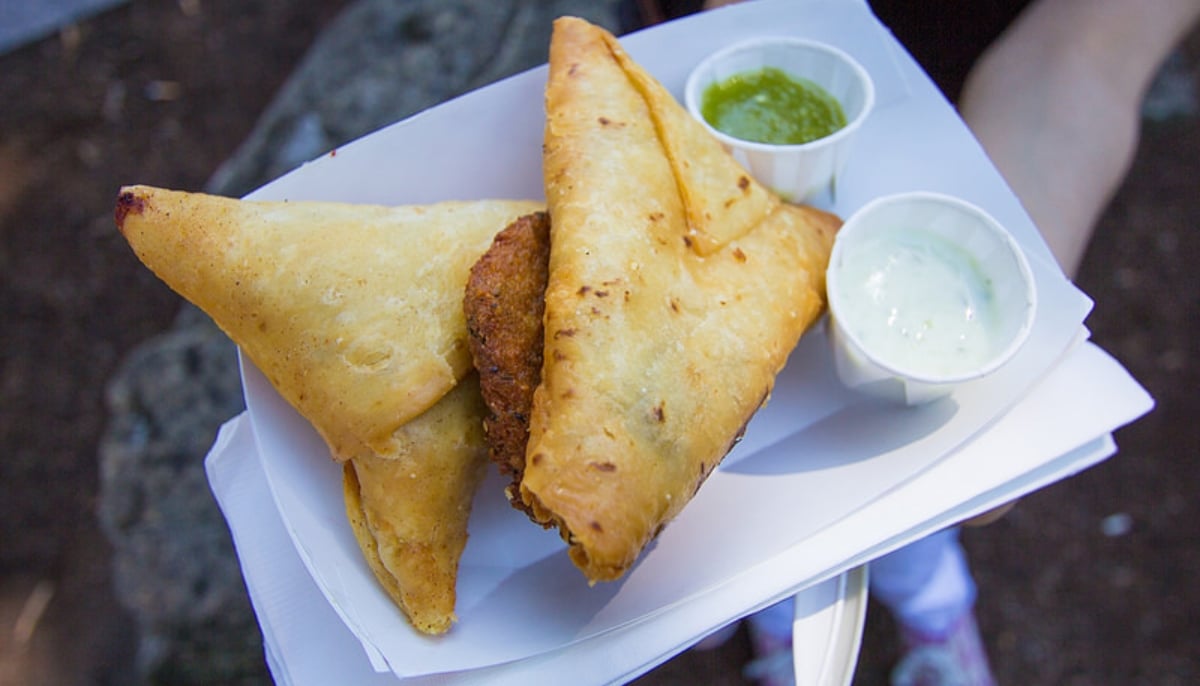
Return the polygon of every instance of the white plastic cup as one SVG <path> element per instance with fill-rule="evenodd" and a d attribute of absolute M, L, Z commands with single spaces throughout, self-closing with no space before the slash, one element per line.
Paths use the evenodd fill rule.
<path fill-rule="evenodd" d="M 789 201 L 808 202 L 827 192 L 834 196 L 837 178 L 844 168 L 855 134 L 867 118 L 874 105 L 874 85 L 867 71 L 844 51 L 825 43 L 790 37 L 764 37 L 734 44 L 711 55 L 698 64 L 690 74 L 685 87 L 685 103 L 690 113 L 706 127 L 756 179 Z M 742 140 L 718 130 L 705 120 L 701 112 L 702 95 L 709 86 L 741 73 L 774 67 L 796 78 L 806 79 L 820 87 L 841 104 L 847 124 L 830 135 L 804 144 L 778 145 Z"/>
<path fill-rule="evenodd" d="M 1035 283 L 1025 255 L 1013 237 L 991 216 L 972 204 L 950 196 L 927 192 L 910 192 L 880 197 L 851 215 L 836 237 L 827 272 L 827 287 L 831 325 L 828 329 L 838 375 L 849 388 L 910 405 L 922 404 L 949 395 L 961 384 L 985 377 L 1011 360 L 1027 339 L 1036 314 L 1037 298 Z M 984 347 L 972 348 L 971 364 L 948 364 L 943 356 L 915 361 L 897 353 L 892 344 L 880 345 L 864 334 L 864 323 L 855 317 L 881 317 L 889 314 L 864 305 L 864 290 L 859 281 L 847 275 L 866 266 L 860 261 L 879 257 L 878 246 L 869 254 L 864 247 L 871 241 L 908 240 L 914 231 L 927 232 L 937 242 L 943 241 L 955 247 L 953 253 L 965 257 L 961 267 L 972 270 L 968 276 L 985 285 L 988 293 L 985 335 L 977 341 Z M 919 307 L 925 301 L 918 299 L 909 304 Z M 898 234 L 909 231 L 907 238 Z M 926 315 L 936 318 L 932 310 Z"/>

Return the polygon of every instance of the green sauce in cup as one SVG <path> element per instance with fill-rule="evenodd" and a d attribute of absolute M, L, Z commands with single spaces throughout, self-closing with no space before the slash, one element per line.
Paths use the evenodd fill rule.
<path fill-rule="evenodd" d="M 802 144 L 830 135 L 846 125 L 846 117 L 839 102 L 818 85 L 806 79 L 794 77 L 777 68 L 765 67 L 758 70 L 740 73 L 711 85 L 704 90 L 701 99 L 701 115 L 715 128 L 731 136 L 748 141 L 778 145 Z"/>

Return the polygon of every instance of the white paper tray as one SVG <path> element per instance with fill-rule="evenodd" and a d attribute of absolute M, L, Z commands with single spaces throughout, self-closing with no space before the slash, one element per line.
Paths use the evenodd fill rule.
<path fill-rule="evenodd" d="M 772 402 L 751 421 L 745 439 L 623 580 L 590 588 L 568 560 L 555 533 L 542 531 L 506 505 L 496 476 L 477 497 L 460 573 L 458 623 L 448 635 L 434 640 L 413 631 L 371 576 L 346 523 L 338 469 L 320 439 L 247 362 L 242 366 L 249 420 L 265 480 L 284 531 L 327 606 L 310 621 L 324 627 L 336 616 L 359 642 L 373 668 L 412 678 L 539 673 L 540 665 L 559 665 L 563 655 L 596 663 L 598 680 L 619 679 L 649 667 L 729 620 L 835 576 L 904 542 L 966 516 L 978 506 L 1043 485 L 1112 452 L 1106 434 L 1148 410 L 1152 401 L 1117 364 L 1089 346 L 1077 352 L 1099 367 L 1088 388 L 1058 389 L 1065 397 L 1046 412 L 1054 418 L 1043 435 L 1023 430 L 1022 460 L 978 448 L 987 430 L 1058 366 L 1085 334 L 1081 324 L 1092 303 L 1061 275 L 1027 216 L 945 100 L 859 0 L 763 0 L 697 16 L 633 35 L 622 41 L 633 56 L 679 96 L 687 72 L 702 56 L 723 45 L 765 33 L 803 36 L 835 43 L 862 61 L 879 85 L 878 108 L 865 126 L 832 209 L 844 216 L 875 195 L 918 188 L 954 194 L 984 207 L 1011 230 L 1031 258 L 1040 295 L 1039 318 L 1026 348 L 1003 372 L 963 389 L 946 401 L 913 410 L 877 405 L 845 391 L 834 378 L 822 329 L 806 334 L 780 378 Z M 540 163 L 544 67 L 447 103 L 337 150 L 252 194 L 257 198 L 419 203 L 450 199 L 542 197 Z M 927 490 L 940 495 L 911 503 L 913 511 L 880 516 L 881 506 Z M 1100 400 L 1106 411 L 1074 412 Z M 943 468 L 952 461 L 961 471 L 948 480 Z M 250 581 L 246 547 L 239 546 Z"/>
<path fill-rule="evenodd" d="M 1093 345 L 1087 344 L 1072 354 L 1017 407 L 976 440 L 923 474 L 765 564 L 749 569 L 703 597 L 615 630 L 532 657 L 492 666 L 400 679 L 388 672 L 375 672 L 369 651 L 339 617 L 305 567 L 271 498 L 249 415 L 241 415 L 224 426 L 206 462 L 209 481 L 230 527 L 276 681 L 284 686 L 324 686 L 330 683 L 431 685 L 476 684 L 580 683 L 583 674 L 596 684 L 627 682 L 674 656 L 713 629 L 787 596 L 796 585 L 809 589 L 936 530 L 1070 476 L 1108 457 L 1116 449 L 1108 435 L 1092 436 L 1095 426 L 1120 426 L 1145 412 L 1152 402 L 1118 364 Z M 809 640 L 798 645 L 829 655 L 853 655 L 854 633 L 840 633 L 815 645 Z M 837 594 L 821 602 L 820 591 L 797 602 L 797 609 L 820 614 L 822 606 L 837 602 Z M 842 561 L 831 567 L 806 553 L 815 547 Z M 1029 435 L 1043 435 L 1048 438 L 1030 447 Z M 858 547 L 865 537 L 876 542 L 869 547 Z M 819 636 L 801 627 L 798 636 Z"/>

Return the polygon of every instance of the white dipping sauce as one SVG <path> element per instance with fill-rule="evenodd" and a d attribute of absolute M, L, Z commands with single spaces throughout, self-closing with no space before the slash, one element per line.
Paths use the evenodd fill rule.
<path fill-rule="evenodd" d="M 983 365 L 994 354 L 995 306 L 992 286 L 971 255 L 949 241 L 926 230 L 908 228 L 880 233 L 859 243 L 851 253 L 843 256 L 837 281 L 840 323 L 856 338 L 862 347 L 884 364 L 896 370 L 925 377 L 951 377 L 967 374 Z"/>

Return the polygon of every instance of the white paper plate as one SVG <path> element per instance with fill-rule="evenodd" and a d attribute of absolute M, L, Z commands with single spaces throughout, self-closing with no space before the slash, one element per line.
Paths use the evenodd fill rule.
<path fill-rule="evenodd" d="M 1083 345 L 1067 357 L 1024 401 L 980 437 L 923 474 L 767 563 L 743 572 L 710 593 L 624 627 L 529 658 L 485 667 L 401 679 L 389 673 L 375 673 L 379 653 L 362 643 L 340 619 L 304 565 L 270 497 L 248 412 L 225 424 L 205 461 L 209 482 L 229 525 L 262 633 L 272 674 L 280 686 L 325 686 L 331 683 L 461 686 L 581 682 L 581 674 L 594 684 L 622 683 L 648 671 L 690 646 L 711 629 L 787 596 L 798 583 L 811 591 L 819 580 L 851 569 L 938 529 L 1074 474 L 1108 457 L 1116 448 L 1106 432 L 1135 419 L 1150 408 L 1152 401 L 1115 361 L 1091 345 Z M 796 645 L 830 655 L 840 652 L 826 647 L 846 643 L 843 631 L 832 637 L 800 628 Z M 823 609 L 820 601 L 798 599 L 799 607 Z M 806 554 L 813 549 L 826 551 L 825 559 L 815 561 Z M 870 532 L 876 544 L 861 549 L 864 532 Z M 1027 440 L 1032 434 L 1047 437 L 1033 446 Z M 830 557 L 844 561 L 829 569 Z M 1072 407 L 1076 412 L 1063 416 L 1062 407 Z"/>

